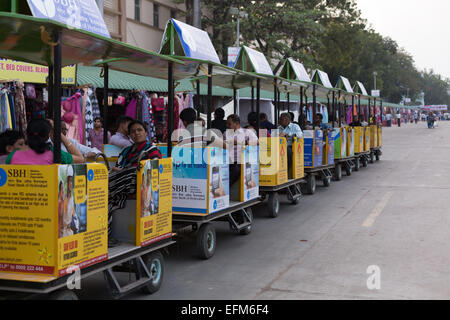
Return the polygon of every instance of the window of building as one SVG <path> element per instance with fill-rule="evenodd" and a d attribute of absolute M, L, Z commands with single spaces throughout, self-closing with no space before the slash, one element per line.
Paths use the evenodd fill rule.
<path fill-rule="evenodd" d="M 159 5 L 155 4 L 154 3 L 153 20 L 153 26 L 157 28 L 159 28 Z"/>
<path fill-rule="evenodd" d="M 140 1 L 142 0 L 135 0 L 135 19 L 136 21 L 140 21 Z"/>

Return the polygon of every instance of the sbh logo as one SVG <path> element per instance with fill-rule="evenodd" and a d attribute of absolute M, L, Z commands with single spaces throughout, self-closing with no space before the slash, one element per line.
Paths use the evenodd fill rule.
<path fill-rule="evenodd" d="M 366 282 L 367 288 L 370 290 L 380 290 L 381 288 L 381 272 L 379 266 L 375 265 L 372 265 L 367 268 L 366 272 L 370 275 Z"/>

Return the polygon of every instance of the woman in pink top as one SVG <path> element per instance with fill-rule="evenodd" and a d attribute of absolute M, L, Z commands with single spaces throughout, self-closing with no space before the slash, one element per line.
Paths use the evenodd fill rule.
<path fill-rule="evenodd" d="M 28 146 L 20 150 L 15 150 L 9 154 L 6 160 L 6 164 L 23 165 L 46 165 L 53 164 L 53 147 L 48 142 L 52 128 L 51 124 L 48 120 L 36 119 L 38 120 L 33 120 L 28 124 L 27 133 L 28 140 L 27 141 Z M 79 163 L 81 160 L 85 160 L 81 154 L 63 134 L 61 137 L 63 143 L 71 154 L 61 151 L 61 164 L 71 164 L 75 162 Z"/>

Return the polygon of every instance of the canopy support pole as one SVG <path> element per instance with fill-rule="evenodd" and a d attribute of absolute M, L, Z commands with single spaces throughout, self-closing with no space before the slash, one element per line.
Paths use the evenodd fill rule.
<path fill-rule="evenodd" d="M 56 30 L 53 36 L 53 41 L 58 44 L 54 47 L 53 64 L 53 72 L 54 74 L 52 83 L 50 83 L 53 94 L 52 106 L 54 127 L 53 130 L 54 134 L 53 148 L 54 146 L 53 155 L 53 160 L 54 164 L 61 164 L 61 98 L 62 94 L 61 89 L 61 70 L 62 62 L 61 64 L 62 57 L 61 30 Z"/>
<path fill-rule="evenodd" d="M 290 93 L 287 93 L 287 98 L 288 108 L 288 112 L 290 112 Z M 294 119 L 291 120 L 294 121 Z"/>
<path fill-rule="evenodd" d="M 108 101 L 109 81 L 109 66 L 106 64 L 104 64 L 104 96 L 103 117 L 103 143 L 106 144 L 108 143 L 108 114 Z"/>
<path fill-rule="evenodd" d="M 361 116 L 361 95 L 359 95 L 358 98 L 358 114 L 360 118 Z"/>
<path fill-rule="evenodd" d="M 338 94 L 337 107 L 338 105 L 338 114 L 339 122 L 338 120 L 339 125 L 339 129 L 341 127 L 342 121 L 341 122 L 342 114 L 340 98 L 341 96 L 341 91 L 339 91 Z"/>
<path fill-rule="evenodd" d="M 54 118 L 55 107 L 53 103 L 54 99 L 54 69 L 53 64 L 50 64 L 49 67 L 47 83 L 48 83 L 48 95 L 49 106 L 48 117 L 52 119 Z"/>
<path fill-rule="evenodd" d="M 330 115 L 331 114 L 330 109 L 332 112 L 332 109 L 330 107 L 330 100 L 328 94 L 327 97 L 327 104 L 326 109 L 327 107 L 327 113 Z M 334 125 L 333 126 L 334 128 Z"/>
<path fill-rule="evenodd" d="M 312 121 L 313 125 L 313 130 L 315 130 L 315 125 L 316 127 L 315 123 L 316 113 L 316 86 L 314 83 L 313 88 L 313 117 Z"/>
<path fill-rule="evenodd" d="M 372 115 L 372 124 L 376 124 L 376 118 L 375 120 L 376 110 L 376 98 L 374 98 L 373 112 Z"/>
<path fill-rule="evenodd" d="M 277 110 L 278 105 L 277 100 L 278 95 L 277 92 L 277 87 L 275 82 L 274 87 L 274 119 L 275 117 L 274 122 L 274 123 L 277 127 L 278 123 Z"/>
<path fill-rule="evenodd" d="M 370 125 L 369 120 L 370 122 L 370 112 L 371 100 L 369 97 L 368 100 L 367 111 L 365 121 L 367 121 Z"/>
<path fill-rule="evenodd" d="M 279 119 L 280 115 L 281 99 L 281 94 L 279 90 L 277 88 L 277 105 L 278 103 L 277 112 L 277 119 Z"/>
<path fill-rule="evenodd" d="M 169 135 L 171 135 L 174 129 L 174 94 L 175 96 L 174 88 L 173 67 L 173 62 L 169 62 L 168 69 L 168 124 L 168 131 Z M 172 147 L 172 140 L 171 136 L 168 136 L 168 155 L 169 159 L 171 157 Z"/>
<path fill-rule="evenodd" d="M 333 118 L 332 116 L 331 121 L 333 129 L 334 129 L 334 125 L 336 122 L 336 93 L 333 91 L 332 97 L 331 110 L 333 113 Z"/>
<path fill-rule="evenodd" d="M 254 97 L 255 99 L 254 94 L 254 87 L 252 84 L 251 89 L 251 111 L 254 112 Z"/>
<path fill-rule="evenodd" d="M 199 113 L 200 111 L 200 82 L 198 79 L 196 82 L 196 109 L 197 109 Z"/>
<path fill-rule="evenodd" d="M 233 98 L 234 112 L 232 113 L 237 114 L 237 90 L 235 87 L 233 90 Z"/>
<path fill-rule="evenodd" d="M 260 136 L 259 130 L 260 128 L 260 80 L 258 77 L 257 82 L 257 89 L 256 106 L 257 119 L 256 126 L 256 132 L 258 139 Z M 252 91 L 253 93 L 253 88 Z"/>
<path fill-rule="evenodd" d="M 207 123 L 207 129 L 210 129 L 211 127 L 211 113 L 213 101 L 212 98 L 212 76 L 213 68 L 212 64 L 209 64 L 208 67 L 208 96 Z"/>

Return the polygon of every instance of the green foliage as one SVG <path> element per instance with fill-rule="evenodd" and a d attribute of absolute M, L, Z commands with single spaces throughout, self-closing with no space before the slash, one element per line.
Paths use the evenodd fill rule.
<path fill-rule="evenodd" d="M 440 79 L 433 71 L 420 73 L 415 67 L 413 57 L 403 49 L 392 39 L 384 37 L 368 27 L 366 21 L 361 18 L 360 12 L 354 0 L 262 0 L 257 1 L 239 0 L 202 0 L 203 10 L 209 13 L 203 16 L 202 27 L 209 32 L 222 63 L 226 64 L 228 47 L 236 45 L 236 17 L 231 16 L 230 7 L 237 7 L 249 14 L 247 18 L 240 18 L 240 43 L 254 48 L 264 53 L 276 74 L 281 67 L 284 59 L 290 57 L 303 63 L 308 70 L 319 68 L 328 73 L 333 85 L 340 75 L 348 77 L 352 84 L 357 80 L 363 82 L 369 91 L 373 89 L 374 81 L 373 71 L 377 71 L 377 89 L 381 90 L 383 98 L 398 104 L 408 92 L 413 102 L 424 90 L 426 102 L 436 104 L 447 103 L 448 99 L 447 91 L 448 81 Z M 186 0 L 187 5 L 193 0 Z M 184 0 L 174 0 L 180 2 Z"/>

